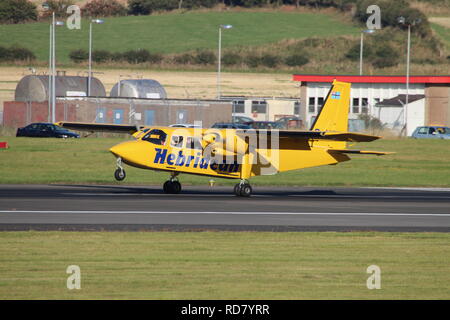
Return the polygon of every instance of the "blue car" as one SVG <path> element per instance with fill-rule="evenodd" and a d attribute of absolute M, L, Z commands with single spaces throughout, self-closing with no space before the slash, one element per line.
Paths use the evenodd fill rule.
<path fill-rule="evenodd" d="M 80 136 L 76 133 L 75 133 L 51 123 L 32 123 L 25 127 L 17 129 L 16 137 L 43 137 L 50 138 L 48 137 L 61 138 L 79 138 Z"/>
<path fill-rule="evenodd" d="M 413 138 L 420 139 L 424 138 L 425 139 L 450 139 L 450 128 L 441 126 L 422 126 L 416 128 L 411 137 Z"/>

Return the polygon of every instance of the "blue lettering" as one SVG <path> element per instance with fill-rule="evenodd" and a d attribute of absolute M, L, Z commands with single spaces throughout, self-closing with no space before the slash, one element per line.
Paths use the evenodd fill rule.
<path fill-rule="evenodd" d="M 228 164 L 220 164 L 219 167 L 219 171 L 226 172 L 228 168 Z"/>
<path fill-rule="evenodd" d="M 202 158 L 200 162 L 200 168 L 202 169 L 206 169 L 208 168 L 209 160 L 209 159 Z"/>
<path fill-rule="evenodd" d="M 157 153 L 154 160 L 154 163 L 158 163 L 163 164 L 165 161 L 167 153 L 167 149 L 163 149 L 165 150 L 159 148 L 155 148 L 155 150 Z"/>
<path fill-rule="evenodd" d="M 186 158 L 183 154 L 182 151 L 179 151 L 178 157 L 175 165 L 178 166 L 183 166 L 185 162 Z"/>
<path fill-rule="evenodd" d="M 210 164 L 210 169 L 216 171 L 218 168 L 218 164 L 214 162 Z"/>
<path fill-rule="evenodd" d="M 176 156 L 175 154 L 169 154 L 167 158 L 167 164 L 172 165 L 174 165 L 174 162 L 173 161 L 175 160 Z"/>

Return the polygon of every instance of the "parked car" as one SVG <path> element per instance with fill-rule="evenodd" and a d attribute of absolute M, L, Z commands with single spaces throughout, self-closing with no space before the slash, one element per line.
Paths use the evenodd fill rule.
<path fill-rule="evenodd" d="M 250 123 L 254 121 L 252 118 L 244 116 L 233 116 L 232 118 L 232 122 L 235 123 L 242 123 L 240 124 L 246 123 Z"/>
<path fill-rule="evenodd" d="M 200 128 L 200 125 L 190 124 L 173 124 L 168 126 L 170 127 L 187 128 Z"/>
<path fill-rule="evenodd" d="M 441 126 L 422 126 L 416 128 L 411 137 L 414 138 L 419 139 L 423 138 L 428 139 L 450 139 L 450 128 Z"/>
<path fill-rule="evenodd" d="M 302 126 L 302 121 L 299 117 L 293 116 L 284 116 L 275 121 L 279 123 L 285 128 L 287 129 L 294 128 L 301 128 Z"/>
<path fill-rule="evenodd" d="M 212 127 L 212 128 L 227 129 L 251 129 L 251 126 L 247 125 L 248 124 L 232 123 L 215 123 Z"/>
<path fill-rule="evenodd" d="M 282 123 L 273 121 L 254 121 L 250 123 L 246 123 L 254 129 L 284 129 L 284 127 Z"/>
<path fill-rule="evenodd" d="M 79 138 L 80 136 L 76 133 L 75 133 L 51 123 L 32 123 L 25 127 L 17 129 L 16 137 L 44 137 L 65 138 Z"/>

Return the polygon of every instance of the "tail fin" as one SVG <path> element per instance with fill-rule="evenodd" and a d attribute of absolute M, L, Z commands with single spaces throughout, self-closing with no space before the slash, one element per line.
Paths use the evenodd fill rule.
<path fill-rule="evenodd" d="M 350 101 L 350 91 L 351 83 L 342 82 L 334 80 L 326 98 L 323 106 L 314 123 L 311 128 L 312 131 L 335 131 L 346 132 L 348 129 L 348 117 Z"/>

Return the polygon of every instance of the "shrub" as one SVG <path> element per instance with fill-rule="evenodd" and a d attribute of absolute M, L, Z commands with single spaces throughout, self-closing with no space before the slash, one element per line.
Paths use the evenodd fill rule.
<path fill-rule="evenodd" d="M 376 50 L 375 55 L 376 58 L 373 60 L 372 64 L 374 67 L 381 68 L 396 66 L 399 62 L 399 57 L 396 51 L 390 46 L 386 44 Z"/>
<path fill-rule="evenodd" d="M 351 47 L 347 53 L 346 52 L 345 57 L 353 61 L 358 61 L 360 58 L 360 52 L 361 48 L 360 44 L 355 44 L 355 45 Z M 363 51 L 363 59 L 372 58 L 374 54 L 373 47 L 371 44 L 367 43 L 368 44 L 364 44 Z"/>
<path fill-rule="evenodd" d="M 123 53 L 123 58 L 131 64 L 145 63 L 145 62 L 149 61 L 150 57 L 150 54 L 148 50 L 144 49 L 140 49 L 136 50 L 131 50 Z"/>
<path fill-rule="evenodd" d="M 28 61 L 35 60 L 36 58 L 33 52 L 26 48 L 14 46 L 10 48 L 0 47 L 0 61 L 16 61 L 14 60 Z"/>
<path fill-rule="evenodd" d="M 195 57 L 191 54 L 187 53 L 183 53 L 185 54 L 178 55 L 174 57 L 174 62 L 178 64 L 193 64 L 195 60 Z"/>
<path fill-rule="evenodd" d="M 306 54 L 294 54 L 290 56 L 288 56 L 285 60 L 285 64 L 289 66 L 295 67 L 298 66 L 302 66 L 308 63 L 309 61 L 309 59 L 304 55 Z"/>
<path fill-rule="evenodd" d="M 241 64 L 243 60 L 242 58 L 239 54 L 235 53 L 225 53 L 222 58 L 222 63 L 229 66 L 232 65 L 236 65 Z"/>
<path fill-rule="evenodd" d="M 128 0 L 128 13 L 132 15 L 147 15 L 151 14 L 153 10 L 152 9 L 145 0 Z"/>
<path fill-rule="evenodd" d="M 26 0 L 0 0 L 0 23 L 14 23 L 14 24 L 23 22 L 31 20 L 37 20 L 38 15 L 36 7 L 34 4 Z"/>
<path fill-rule="evenodd" d="M 123 53 L 117 52 L 113 53 L 111 53 L 110 59 L 113 61 L 118 62 L 126 60 Z"/>
<path fill-rule="evenodd" d="M 69 57 L 72 61 L 76 63 L 80 63 L 84 61 L 88 60 L 89 55 L 87 51 L 83 49 L 77 49 L 79 50 L 74 50 L 70 52 Z"/>
<path fill-rule="evenodd" d="M 197 51 L 197 52 L 194 58 L 194 63 L 197 64 L 205 65 L 210 64 L 214 64 L 216 61 L 216 57 L 214 53 L 210 51 L 204 50 L 202 51 Z"/>
<path fill-rule="evenodd" d="M 164 58 L 162 54 L 156 53 L 151 53 L 149 54 L 147 62 L 148 62 L 152 64 L 160 64 L 162 62 Z"/>
<path fill-rule="evenodd" d="M 50 9 L 44 12 L 43 12 L 42 16 L 43 18 L 47 18 L 51 16 L 53 11 L 54 13 L 55 11 L 55 16 L 58 17 L 67 17 L 67 8 L 70 6 L 75 4 L 76 3 L 72 0 L 49 0 L 44 2 L 48 3 L 47 4 L 49 8 Z"/>
<path fill-rule="evenodd" d="M 245 59 L 245 64 L 251 68 L 255 68 L 262 64 L 261 57 L 260 57 L 256 55 L 250 54 L 252 55 L 248 55 Z"/>
<path fill-rule="evenodd" d="M 261 64 L 267 67 L 272 68 L 276 67 L 281 62 L 279 57 L 274 55 L 268 54 L 263 54 L 261 58 Z"/>
<path fill-rule="evenodd" d="M 85 5 L 82 9 L 83 16 L 98 17 L 105 16 L 103 17 L 110 16 L 123 16 L 127 14 L 127 8 L 120 3 L 116 0 L 92 0 Z"/>
<path fill-rule="evenodd" d="M 92 53 L 92 60 L 97 63 L 103 63 L 111 59 L 111 54 L 109 51 L 105 50 L 94 50 Z"/>

